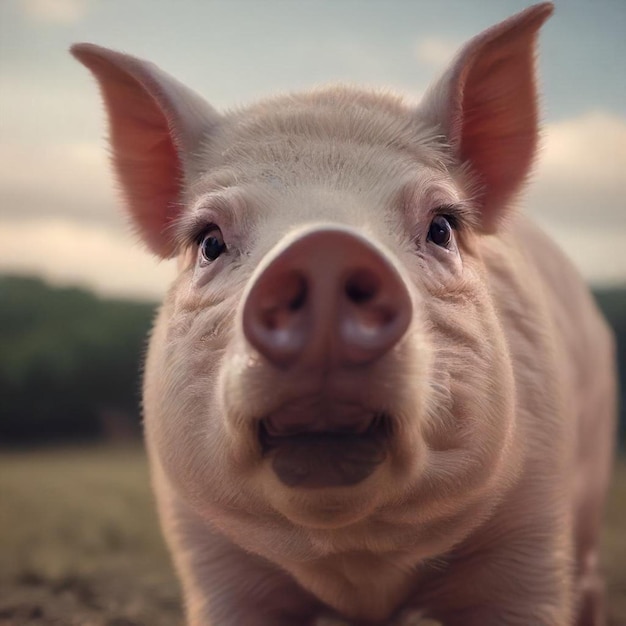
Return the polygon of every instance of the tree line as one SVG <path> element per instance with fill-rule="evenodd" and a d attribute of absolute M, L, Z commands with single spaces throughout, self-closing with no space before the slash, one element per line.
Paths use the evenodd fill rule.
<path fill-rule="evenodd" d="M 0 445 L 26 445 L 107 437 L 137 437 L 140 433 L 141 368 L 147 341 L 147 335 L 156 310 L 156 304 L 117 299 L 103 299 L 84 289 L 50 286 L 40 279 L 15 276 L 0 276 Z M 622 395 L 620 423 L 620 440 L 623 445 L 626 427 L 626 288 L 598 290 L 594 295 L 617 336 Z"/>
<path fill-rule="evenodd" d="M 0 443 L 43 443 L 58 440 L 97 438 L 110 428 L 129 432 L 139 432 L 140 370 L 146 343 L 146 337 L 155 309 L 154 304 L 100 298 L 84 289 L 51 287 L 39 279 L 5 276 L 0 279 Z M 115 422 L 112 427 L 107 424 L 107 420 Z"/>

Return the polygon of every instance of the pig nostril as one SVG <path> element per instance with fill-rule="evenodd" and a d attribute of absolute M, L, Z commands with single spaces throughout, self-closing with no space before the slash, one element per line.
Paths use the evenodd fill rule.
<path fill-rule="evenodd" d="M 265 328 L 272 331 L 287 327 L 292 314 L 298 312 L 305 306 L 308 292 L 308 285 L 304 276 L 296 271 L 282 276 L 278 283 L 272 284 L 266 295 L 265 302 L 261 303 L 260 310 L 262 323 Z"/>
<path fill-rule="evenodd" d="M 305 305 L 308 291 L 308 287 L 306 279 L 301 274 L 293 274 L 290 278 L 290 283 L 287 290 L 288 302 L 288 307 L 290 311 L 295 312 L 301 309 Z"/>
<path fill-rule="evenodd" d="M 353 273 L 347 281 L 345 285 L 345 293 L 350 301 L 358 305 L 370 302 L 376 295 L 379 291 L 380 285 L 379 280 L 375 274 L 365 269 L 361 269 Z"/>

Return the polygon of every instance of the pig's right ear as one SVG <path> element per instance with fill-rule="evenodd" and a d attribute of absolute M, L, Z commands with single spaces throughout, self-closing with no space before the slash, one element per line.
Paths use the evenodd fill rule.
<path fill-rule="evenodd" d="M 108 115 L 113 164 L 124 195 L 129 212 L 142 239 L 154 253 L 163 258 L 169 258 L 176 253 L 169 227 L 182 211 L 185 184 L 194 172 L 194 158 L 213 127 L 219 123 L 219 114 L 198 95 L 151 63 L 115 51 L 90 44 L 75 44 L 70 52 L 92 72 L 98 80 Z"/>

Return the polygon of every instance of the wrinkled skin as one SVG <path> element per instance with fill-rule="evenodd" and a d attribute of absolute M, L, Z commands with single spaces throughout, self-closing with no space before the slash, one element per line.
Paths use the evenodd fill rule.
<path fill-rule="evenodd" d="M 391 96 L 338 88 L 273 99 L 224 116 L 151 64 L 85 43 L 72 50 L 98 77 L 109 114 L 113 160 L 138 231 L 157 256 L 178 258 L 179 272 L 162 305 L 151 338 L 145 373 L 144 406 L 147 445 L 162 524 L 183 585 L 188 623 L 194 626 L 312 625 L 325 618 L 341 618 L 355 624 L 395 624 L 422 614 L 452 626 L 604 624 L 603 591 L 597 560 L 598 532 L 611 461 L 615 389 L 612 338 L 577 273 L 550 240 L 511 207 L 534 163 L 538 133 L 533 64 L 536 33 L 553 8 L 547 3 L 533 7 L 471 40 L 416 110 Z M 452 227 L 437 235 L 442 215 Z"/>

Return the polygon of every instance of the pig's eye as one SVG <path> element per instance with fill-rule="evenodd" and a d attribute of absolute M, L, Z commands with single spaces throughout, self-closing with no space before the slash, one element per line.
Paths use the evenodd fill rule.
<path fill-rule="evenodd" d="M 198 237 L 198 242 L 203 259 L 209 262 L 215 261 L 222 253 L 226 251 L 226 248 L 221 231 L 217 226 L 212 225 L 212 226 Z"/>
<path fill-rule="evenodd" d="M 447 247 L 450 243 L 452 235 L 452 227 L 446 216 L 439 215 L 433 219 L 430 225 L 428 235 L 428 240 L 431 241 L 438 246 Z"/>

